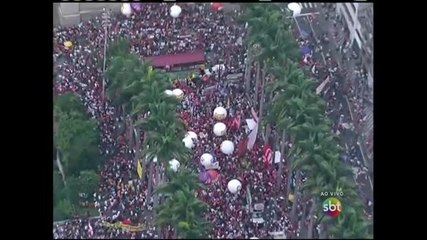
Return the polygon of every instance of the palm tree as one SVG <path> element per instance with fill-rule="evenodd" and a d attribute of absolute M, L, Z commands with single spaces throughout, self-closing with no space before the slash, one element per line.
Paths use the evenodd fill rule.
<path fill-rule="evenodd" d="M 288 60 L 296 60 L 289 56 L 295 54 L 297 48 L 295 44 L 288 44 L 288 47 L 282 47 L 276 39 L 291 39 L 291 33 L 286 30 L 280 31 L 279 24 L 275 24 L 270 20 L 279 18 L 278 10 L 273 7 L 256 4 L 247 4 L 242 7 L 247 11 L 243 18 L 249 25 L 249 33 L 246 41 L 250 50 L 255 46 L 255 51 L 250 51 L 251 55 L 250 63 L 253 57 L 257 62 L 257 74 L 255 96 L 258 104 L 258 88 L 261 83 L 259 79 L 263 65 L 277 63 L 278 66 L 285 66 L 286 71 L 281 74 L 271 73 L 274 77 L 274 81 L 266 84 L 267 94 L 271 95 L 272 100 L 266 122 L 271 124 L 282 133 L 280 150 L 284 152 L 284 140 L 289 139 L 294 145 L 289 154 L 288 164 L 292 163 L 292 167 L 288 165 L 288 171 L 294 169 L 298 177 L 295 195 L 295 203 L 299 197 L 298 189 L 312 197 L 311 203 L 316 203 L 321 189 L 329 189 L 340 184 L 344 192 L 354 192 L 351 184 L 346 183 L 349 171 L 343 167 L 338 158 L 339 149 L 337 145 L 336 137 L 331 134 L 330 127 L 330 121 L 324 117 L 323 111 L 324 107 L 324 101 L 314 94 L 313 82 L 303 76 L 303 72 L 293 63 Z M 322 225 L 329 230 L 333 237 L 344 237 L 367 236 L 367 225 L 363 217 L 352 212 L 363 212 L 359 210 L 343 213 L 340 221 L 332 227 L 327 226 L 326 222 Z M 343 201 L 348 202 L 349 208 L 359 209 L 360 203 L 356 200 L 358 195 L 352 193 L 352 197 Z M 310 237 L 314 224 L 313 217 L 316 204 L 312 204 L 310 210 L 311 220 L 307 232 Z M 302 187 L 299 181 L 302 171 L 309 178 Z M 361 234 L 350 234 L 356 228 Z M 260 116 L 264 112 L 260 101 Z M 295 204 L 293 212 L 293 222 L 296 218 L 295 214 Z M 279 165 L 279 172 L 283 169 L 283 165 Z M 281 41 L 287 43 L 294 43 L 294 41 Z M 289 180 L 287 191 L 289 191 L 290 182 Z M 291 180 L 290 173 L 287 178 Z"/>
<path fill-rule="evenodd" d="M 175 112 L 175 109 L 172 109 L 168 102 L 163 102 L 156 105 L 152 104 L 150 107 L 150 112 L 149 116 L 141 120 L 134 125 L 141 128 L 145 131 L 144 146 L 149 146 L 149 148 L 144 148 L 141 155 L 146 156 L 147 162 L 144 163 L 146 167 L 156 156 L 159 163 L 156 167 L 160 168 L 162 164 L 167 166 L 169 161 L 174 158 L 183 163 L 186 159 L 190 159 L 189 150 L 185 148 L 181 140 L 184 136 L 183 128 L 183 123 L 178 118 Z M 151 191 L 151 186 L 149 183 L 149 194 Z M 159 168 L 156 172 L 160 173 Z"/>
<path fill-rule="evenodd" d="M 197 175 L 185 168 L 180 168 L 178 172 L 174 173 L 172 172 L 170 175 L 171 181 L 170 181 L 159 186 L 156 190 L 156 192 L 161 193 L 165 196 L 167 197 L 172 195 L 178 190 L 187 187 L 190 189 L 205 189 L 206 187 L 205 185 L 200 183 L 197 178 Z"/>
<path fill-rule="evenodd" d="M 162 227 L 168 226 L 172 226 L 174 230 L 174 235 L 180 238 L 201 238 L 205 237 L 208 229 L 208 223 L 202 218 L 203 212 L 207 206 L 195 197 L 194 190 L 198 188 L 203 189 L 203 185 L 199 183 L 195 174 L 184 168 L 180 169 L 177 173 L 171 173 L 171 180 L 166 184 L 164 184 L 155 191 L 161 193 L 166 197 L 165 203 L 157 208 L 158 214 L 156 220 L 157 224 Z"/>
<path fill-rule="evenodd" d="M 164 90 L 170 88 L 171 84 L 171 81 L 167 79 L 167 75 L 154 70 L 151 66 L 145 65 L 143 66 L 145 75 L 140 81 L 134 82 L 127 87 L 130 89 L 134 89 L 135 91 L 133 97 L 131 97 L 131 111 L 132 121 L 138 121 L 142 118 L 144 114 L 150 112 L 150 104 L 156 104 L 162 102 L 168 102 L 171 106 L 175 106 L 179 103 L 175 98 L 171 98 L 164 95 Z M 140 154 L 141 144 L 140 138 L 138 135 L 136 138 L 136 147 L 137 151 L 136 154 L 139 158 Z"/>

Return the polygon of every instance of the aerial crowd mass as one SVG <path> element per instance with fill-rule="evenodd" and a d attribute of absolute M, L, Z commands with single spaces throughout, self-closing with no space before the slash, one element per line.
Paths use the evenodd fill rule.
<path fill-rule="evenodd" d="M 274 4 L 244 4 L 228 10 L 220 3 L 184 3 L 177 5 L 166 3 L 124 4 L 123 14 L 110 14 L 108 21 L 100 16 L 72 27 L 55 27 L 54 32 L 54 89 L 55 99 L 79 99 L 72 104 L 81 104 L 83 112 L 81 119 L 87 119 L 97 130 L 99 165 L 93 167 L 98 173 L 94 192 L 79 193 L 86 198 L 86 205 L 95 210 L 96 215 L 76 214 L 66 220 L 54 223 L 53 230 L 54 238 L 129 238 L 133 239 L 156 238 L 283 238 L 369 238 L 371 221 L 365 213 L 366 204 L 360 199 L 351 169 L 340 158 L 344 150 L 336 133 L 346 131 L 336 98 L 322 93 L 318 86 L 327 78 L 333 82 L 335 71 L 327 71 L 336 64 L 331 60 L 331 66 L 318 67 L 316 76 L 311 72 L 319 60 L 311 52 L 313 42 L 294 33 L 289 12 Z M 70 127 L 77 115 L 58 100 L 54 111 L 55 123 L 55 147 L 61 157 L 58 164 L 65 186 L 72 187 L 70 164 L 74 150 L 72 136 L 58 132 L 67 128 L 70 134 L 80 131 Z M 345 193 L 340 199 L 344 209 L 337 218 L 324 217 L 321 205 L 324 199 L 320 193 L 325 191 L 339 191 Z M 78 163 L 89 167 L 90 158 Z M 81 171 L 75 179 L 85 179 Z M 334 95 L 338 84 L 331 84 Z M 107 41 L 106 56 L 104 52 L 105 37 Z"/>

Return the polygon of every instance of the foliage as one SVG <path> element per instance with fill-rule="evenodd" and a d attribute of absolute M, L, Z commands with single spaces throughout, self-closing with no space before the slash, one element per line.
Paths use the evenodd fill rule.
<path fill-rule="evenodd" d="M 85 111 L 84 112 L 84 107 L 78 95 L 74 93 L 64 93 L 64 94 L 56 96 L 55 95 L 54 102 L 54 107 L 56 107 L 59 111 L 67 113 L 71 112 L 75 112 L 83 114 Z"/>
<path fill-rule="evenodd" d="M 301 186 L 300 190 L 309 192 L 314 199 L 318 199 L 319 193 L 325 189 L 334 189 L 339 187 L 347 196 L 342 201 L 347 202 L 346 211 L 342 212 L 337 221 L 328 227 L 330 236 L 336 238 L 363 238 L 368 237 L 368 224 L 363 214 L 362 206 L 355 190 L 354 184 L 349 177 L 351 173 L 347 166 L 343 165 L 339 158 L 340 149 L 337 145 L 337 137 L 332 134 L 331 127 L 331 121 L 324 116 L 325 101 L 315 94 L 312 80 L 304 76 L 303 71 L 293 62 L 298 60 L 297 47 L 288 28 L 290 23 L 277 6 L 268 6 L 257 4 L 246 4 L 244 7 L 245 11 L 242 20 L 247 22 L 251 31 L 246 40 L 248 47 L 256 47 L 255 56 L 260 60 L 266 60 L 269 64 L 268 74 L 275 80 L 265 84 L 265 90 L 271 95 L 272 99 L 269 104 L 269 111 L 265 120 L 277 128 L 279 132 L 286 131 L 293 144 L 287 158 L 292 159 L 292 170 L 303 171 L 308 178 L 306 182 Z"/>
<path fill-rule="evenodd" d="M 65 187 L 63 182 L 62 177 L 58 171 L 53 171 L 53 205 L 56 206 L 61 200 L 61 199 L 65 198 L 66 194 L 65 191 Z"/>
<path fill-rule="evenodd" d="M 72 175 L 77 176 L 80 171 L 88 169 L 96 170 L 100 162 L 100 156 L 98 148 L 99 140 L 99 131 L 94 120 L 93 119 L 89 119 L 81 114 L 76 112 L 72 112 L 66 113 L 62 112 L 58 117 L 58 130 L 55 135 L 55 141 L 57 149 L 62 153 L 62 159 L 66 176 Z"/>
<path fill-rule="evenodd" d="M 83 170 L 85 171 L 81 171 L 79 176 L 77 177 L 69 177 L 67 180 L 67 195 L 71 202 L 75 205 L 79 205 L 80 199 L 81 199 L 80 195 L 81 193 L 86 194 L 89 198 L 92 197 L 95 192 L 98 185 L 99 179 L 99 177 L 94 171 L 90 170 Z"/>
<path fill-rule="evenodd" d="M 67 199 L 64 199 L 60 201 L 59 202 L 54 208 L 54 221 L 58 221 L 68 219 L 72 217 L 73 213 L 73 206 L 71 202 Z"/>
<path fill-rule="evenodd" d="M 169 162 L 173 157 L 182 163 L 180 169 L 177 173 L 168 172 L 169 182 L 157 188 L 156 194 L 162 193 L 168 199 L 157 208 L 156 223 L 160 226 L 172 225 L 180 237 L 191 238 L 204 237 L 208 226 L 202 216 L 206 206 L 195 197 L 194 189 L 203 187 L 198 181 L 197 176 L 185 169 L 188 159 L 191 159 L 190 150 L 184 147 L 182 140 L 185 134 L 185 127 L 176 112 L 176 108 L 179 103 L 176 98 L 166 95 L 164 90 L 172 88 L 170 75 L 156 70 L 147 64 L 143 64 L 137 56 L 126 51 L 125 43 L 119 42 L 108 51 L 111 55 L 107 72 L 108 79 L 107 94 L 113 100 L 113 104 L 124 106 L 124 110 L 132 116 L 132 120 L 136 121 L 133 125 L 144 130 L 144 146 L 140 149 L 143 156 L 150 160 L 149 165 L 154 157 L 158 158 L 158 163 L 168 170 Z"/>

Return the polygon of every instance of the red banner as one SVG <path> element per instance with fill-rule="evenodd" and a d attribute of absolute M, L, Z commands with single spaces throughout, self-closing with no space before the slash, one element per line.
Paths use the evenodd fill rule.
<path fill-rule="evenodd" d="M 248 139 L 249 138 L 245 138 L 241 140 L 240 141 L 238 144 L 236 155 L 240 158 L 240 157 L 244 156 L 244 155 L 246 152 L 246 147 Z"/>
<path fill-rule="evenodd" d="M 266 144 L 263 149 L 263 159 L 264 163 L 266 163 L 271 164 L 272 162 L 272 152 L 271 148 L 269 144 Z"/>

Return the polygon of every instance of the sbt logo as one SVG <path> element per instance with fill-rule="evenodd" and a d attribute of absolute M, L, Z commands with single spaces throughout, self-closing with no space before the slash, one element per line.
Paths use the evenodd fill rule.
<path fill-rule="evenodd" d="M 340 201 L 336 198 L 330 197 L 332 198 L 327 198 L 323 203 L 323 212 L 327 215 L 331 217 L 338 217 L 342 210 L 342 205 Z"/>

